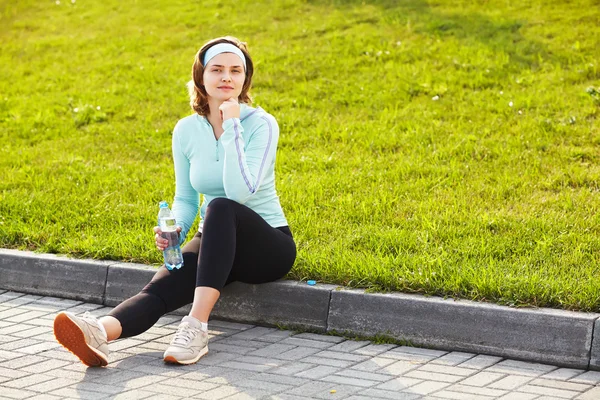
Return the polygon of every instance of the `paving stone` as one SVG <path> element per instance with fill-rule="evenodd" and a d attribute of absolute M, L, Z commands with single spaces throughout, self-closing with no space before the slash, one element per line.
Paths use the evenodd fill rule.
<path fill-rule="evenodd" d="M 575 399 L 579 400 L 596 400 L 600 399 L 600 387 L 595 387 L 580 395 Z"/>
<path fill-rule="evenodd" d="M 506 390 L 494 389 L 479 387 L 469 386 L 465 385 L 461 383 L 455 384 L 444 389 L 446 391 L 456 392 L 465 394 L 469 394 L 485 396 L 494 397 L 498 397 L 506 394 L 507 392 Z"/>
<path fill-rule="evenodd" d="M 285 393 L 289 395 L 303 396 L 313 398 L 316 393 L 328 392 L 337 385 L 330 382 L 318 381 L 312 381 L 303 385 L 290 390 Z"/>
<path fill-rule="evenodd" d="M 17 369 L 33 364 L 34 364 L 49 360 L 48 359 L 40 356 L 34 355 L 22 355 L 19 357 L 15 358 L 6 361 L 0 362 L 0 367 L 13 369 Z"/>
<path fill-rule="evenodd" d="M 498 400 L 529 400 L 538 399 L 539 397 L 538 395 L 526 393 L 513 392 L 505 395 L 499 398 Z"/>
<path fill-rule="evenodd" d="M 271 343 L 275 343 L 285 339 L 293 335 L 293 332 L 291 331 L 278 330 L 273 332 L 256 338 L 255 340 L 268 342 Z"/>
<path fill-rule="evenodd" d="M 45 312 L 37 311 L 27 311 L 27 309 L 26 312 L 7 318 L 3 319 L 10 322 L 18 323 L 22 323 L 26 322 L 30 320 L 34 320 L 48 313 Z"/>
<path fill-rule="evenodd" d="M 220 385 L 204 381 L 199 382 L 194 380 L 179 378 L 169 378 L 161 382 L 165 385 L 172 386 L 183 387 L 196 390 L 197 391 L 206 391 L 214 389 Z"/>
<path fill-rule="evenodd" d="M 1 395 L 11 399 L 23 399 L 36 395 L 37 393 L 30 391 L 21 389 L 6 387 L 0 387 L 0 391 Z"/>
<path fill-rule="evenodd" d="M 15 333 L 39 327 L 35 325 L 24 324 L 20 324 L 12 323 L 5 327 L 1 328 L 0 329 L 0 334 L 5 335 L 12 335 Z"/>
<path fill-rule="evenodd" d="M 419 379 L 404 377 L 399 377 L 391 380 L 382 384 L 376 386 L 377 389 L 393 391 L 403 391 L 411 387 L 423 382 L 423 380 Z"/>
<path fill-rule="evenodd" d="M 504 374 L 495 373 L 491 372 L 487 372 L 478 372 L 477 374 L 467 378 L 461 382 L 464 385 L 474 386 L 479 387 L 483 387 L 489 384 L 499 380 L 505 376 Z"/>
<path fill-rule="evenodd" d="M 0 362 L 3 362 L 17 358 L 21 357 L 24 355 L 22 353 L 14 352 L 15 351 L 0 350 Z"/>
<path fill-rule="evenodd" d="M 366 341 L 361 341 L 347 340 L 339 343 L 334 346 L 329 348 L 328 350 L 330 351 L 341 352 L 352 352 L 356 350 L 366 346 L 370 344 L 370 342 Z"/>
<path fill-rule="evenodd" d="M 268 398 L 265 396 L 269 396 L 269 392 L 257 389 L 251 388 L 244 388 L 239 392 L 226 398 L 228 400 L 250 400 Z"/>
<path fill-rule="evenodd" d="M 209 342 L 209 348 L 220 352 L 231 353 L 237 354 L 244 355 L 257 350 L 257 349 L 249 347 L 235 346 L 228 344 L 222 344 L 220 340 L 219 342 L 211 344 Z"/>
<path fill-rule="evenodd" d="M 31 365 L 21 368 L 22 371 L 38 374 L 63 367 L 64 366 L 71 364 L 70 362 L 61 360 L 49 360 Z"/>
<path fill-rule="evenodd" d="M 29 329 L 19 331 L 11 334 L 13 336 L 20 338 L 32 338 L 38 335 L 43 334 L 47 334 L 49 330 L 45 327 L 41 326 L 35 326 Z M 53 339 L 53 334 L 51 334 Z"/>
<path fill-rule="evenodd" d="M 394 375 L 402 375 L 409 371 L 414 370 L 418 368 L 422 365 L 424 365 L 419 362 L 411 361 L 395 361 L 395 362 L 384 367 L 376 372 L 380 373 L 384 373 Z"/>
<path fill-rule="evenodd" d="M 246 355 L 246 356 L 237 357 L 234 361 L 242 363 L 254 364 L 267 366 L 272 367 L 278 367 L 286 363 L 286 361 L 273 358 L 262 357 L 250 356 Z"/>
<path fill-rule="evenodd" d="M 17 379 L 12 380 L 3 384 L 3 386 L 14 388 L 27 388 L 30 386 L 53 379 L 53 377 L 39 374 L 41 375 L 30 375 Z"/>
<path fill-rule="evenodd" d="M 503 359 L 500 357 L 484 355 L 478 355 L 458 365 L 463 368 L 484 369 L 496 364 Z"/>
<path fill-rule="evenodd" d="M 461 376 L 463 377 L 470 376 L 476 373 L 471 369 L 456 367 L 445 365 L 441 365 L 430 363 L 419 367 L 418 371 L 423 371 Z"/>
<path fill-rule="evenodd" d="M 419 379 L 424 379 L 436 381 L 452 383 L 457 382 L 464 379 L 462 376 L 446 374 L 444 373 L 436 373 L 425 371 L 410 371 L 404 376 Z"/>
<path fill-rule="evenodd" d="M 335 375 L 336 375 L 354 378 L 358 378 L 368 380 L 379 382 L 385 382 L 391 380 L 392 376 L 384 374 L 380 374 L 361 371 L 350 369 L 346 369 L 336 372 Z M 361 385 L 356 385 L 359 386 Z"/>
<path fill-rule="evenodd" d="M 319 365 L 317 367 L 300 372 L 294 375 L 301 378 L 314 379 L 319 379 L 326 376 L 330 375 L 338 371 L 341 368 L 328 366 Z"/>
<path fill-rule="evenodd" d="M 354 354 L 344 353 L 332 351 L 326 350 L 328 351 L 322 351 L 314 355 L 317 357 L 321 357 L 338 360 L 349 361 L 355 363 L 362 362 L 368 359 L 370 357 Z"/>
<path fill-rule="evenodd" d="M 9 308 L 0 312 L 0 319 L 5 321 L 9 318 L 14 317 L 20 314 L 24 314 L 29 311 L 22 308 L 16 307 L 14 308 Z"/>
<path fill-rule="evenodd" d="M 259 373 L 258 372 L 245 370 L 239 370 L 222 367 L 208 367 L 201 370 L 203 372 L 191 372 L 180 377 L 186 379 L 203 380 L 207 382 L 221 385 L 234 384 L 238 381 L 251 378 Z"/>
<path fill-rule="evenodd" d="M 175 396 L 163 394 L 156 394 L 156 395 L 149 397 L 148 397 L 144 400 L 180 400 L 185 398 L 179 396 Z"/>
<path fill-rule="evenodd" d="M 532 377 L 510 375 L 488 385 L 488 387 L 497 389 L 506 390 L 513 390 L 518 388 L 523 385 L 532 380 Z"/>
<path fill-rule="evenodd" d="M 24 347 L 36 345 L 42 343 L 39 341 L 28 339 L 20 339 L 15 341 L 0 344 L 0 350 L 16 350 Z"/>
<path fill-rule="evenodd" d="M 338 375 L 327 375 L 327 376 L 320 378 L 320 380 L 329 382 L 336 383 L 343 385 L 348 385 L 362 387 L 371 387 L 381 382 L 351 377 L 342 376 Z"/>
<path fill-rule="evenodd" d="M 51 377 L 51 379 L 28 387 L 27 389 L 37 392 L 50 392 L 54 390 L 72 385 L 78 384 L 78 381 L 73 379 L 59 378 L 55 378 Z"/>
<path fill-rule="evenodd" d="M 280 367 L 275 368 L 268 371 L 268 373 L 289 376 L 294 375 L 307 370 L 315 367 L 315 365 L 306 363 L 298 362 L 293 362 L 295 363 L 286 364 Z"/>
<path fill-rule="evenodd" d="M 480 395 L 455 392 L 446 390 L 442 390 L 431 395 L 437 398 L 441 398 L 447 400 L 453 400 L 451 399 L 460 400 L 488 400 L 492 399 L 491 397 Z"/>
<path fill-rule="evenodd" d="M 78 382 L 76 386 L 77 391 L 82 390 L 93 392 L 97 392 L 107 394 L 116 394 L 121 392 L 122 388 L 114 386 L 101 384 L 88 381 Z M 52 392 L 50 393 L 54 394 L 57 392 Z M 67 396 L 70 397 L 72 396 Z"/>
<path fill-rule="evenodd" d="M 299 338 L 297 337 L 301 335 L 297 335 L 292 337 L 287 338 L 279 342 L 281 344 L 297 346 L 302 346 L 323 349 L 327 348 L 332 347 L 335 343 L 327 341 L 320 341 L 309 339 Z"/>
<path fill-rule="evenodd" d="M 70 398 L 86 400 L 104 399 L 110 396 L 106 393 L 94 392 L 78 387 L 79 385 L 76 387 L 71 387 L 63 388 L 50 392 L 51 395 L 57 396 L 63 399 L 66 398 Z"/>
<path fill-rule="evenodd" d="M 153 392 L 145 391 L 137 389 L 135 390 L 129 391 L 117 394 L 117 395 L 107 397 L 107 399 L 114 400 L 139 400 L 148 398 L 157 395 Z"/>
<path fill-rule="evenodd" d="M 535 379 L 528 383 L 531 385 L 541 386 L 566 390 L 583 392 L 589 390 L 592 385 L 579 383 L 560 381 L 544 379 Z"/>
<path fill-rule="evenodd" d="M 306 347 L 297 347 L 290 350 L 282 353 L 278 355 L 274 355 L 273 357 L 281 359 L 290 361 L 299 360 L 304 358 L 316 354 L 322 350 L 314 348 Z"/>
<path fill-rule="evenodd" d="M 312 397 L 316 399 L 325 399 L 329 400 L 333 398 L 347 398 L 347 396 L 351 395 L 358 392 L 363 389 L 362 387 L 345 385 L 344 386 L 334 385 L 329 388 L 324 390 L 320 390 L 314 393 Z M 332 393 L 333 389 L 336 391 Z"/>
<path fill-rule="evenodd" d="M 336 359 L 321 357 L 316 355 L 312 355 L 304 358 L 299 361 L 303 361 L 301 362 L 316 364 L 323 365 L 340 368 L 347 368 L 356 363 L 355 361 L 348 361 Z"/>
<path fill-rule="evenodd" d="M 259 349 L 254 350 L 248 353 L 248 355 L 268 357 L 274 357 L 281 354 L 293 349 L 297 347 L 296 346 L 277 343 L 278 344 L 271 344 Z"/>
<path fill-rule="evenodd" d="M 584 373 L 585 370 L 578 369 L 562 368 L 557 369 L 546 374 L 541 376 L 541 378 L 549 379 L 562 380 L 568 380 Z"/>
<path fill-rule="evenodd" d="M 412 361 L 420 363 L 426 363 L 438 357 L 428 355 L 408 353 L 400 351 L 397 351 L 397 347 L 386 352 L 382 353 L 377 356 L 385 358 L 391 358 L 397 360 L 408 361 Z"/>
<path fill-rule="evenodd" d="M 434 364 L 441 364 L 451 366 L 456 366 L 476 356 L 477 355 L 472 353 L 456 352 L 451 352 L 431 361 Z"/>
<path fill-rule="evenodd" d="M 27 400 L 62 400 L 60 397 L 43 393 L 44 394 L 39 394 L 33 397 L 28 398 Z"/>
<path fill-rule="evenodd" d="M 264 372 L 274 367 L 267 365 L 262 365 L 246 363 L 234 361 L 229 361 L 222 364 L 221 365 L 226 368 L 231 368 L 244 370 L 258 372 Z"/>
<path fill-rule="evenodd" d="M 412 393 L 391 391 L 384 390 L 372 388 L 368 388 L 368 389 L 358 392 L 357 396 L 361 396 L 367 399 L 379 399 L 402 400 L 411 400 L 416 399 L 421 397 L 420 395 Z M 348 400 L 355 398 L 351 396 Z"/>
<path fill-rule="evenodd" d="M 141 344 L 145 343 L 144 341 L 136 339 L 131 338 L 127 338 L 125 339 L 121 339 L 110 343 L 109 347 L 110 351 L 117 352 L 117 351 L 140 345 Z"/>
<path fill-rule="evenodd" d="M 262 381 L 276 383 L 286 385 L 295 386 L 299 386 L 307 383 L 310 380 L 308 379 L 298 377 L 273 374 L 268 372 L 266 373 L 262 373 L 252 376 L 252 379 L 258 381 Z"/>
<path fill-rule="evenodd" d="M 229 345 L 237 347 L 249 347 L 252 351 L 267 347 L 271 344 L 267 342 L 265 342 L 250 340 L 234 339 L 234 336 L 229 336 L 231 337 L 224 338 L 218 341 L 219 345 Z"/>
<path fill-rule="evenodd" d="M 246 330 L 254 327 L 254 325 L 247 324 L 227 321 L 215 319 L 210 319 L 209 324 L 210 326 L 215 327 L 221 328 L 241 331 L 242 330 Z"/>
<path fill-rule="evenodd" d="M 595 384 L 600 383 L 600 372 L 592 371 L 588 371 L 574 378 L 570 379 L 570 381 L 578 383 L 584 383 Z"/>
<path fill-rule="evenodd" d="M 345 338 L 339 336 L 327 335 L 311 333 L 301 333 L 294 335 L 294 338 L 299 339 L 303 339 L 310 340 L 327 342 L 335 344 L 340 343 L 346 340 Z"/>
<path fill-rule="evenodd" d="M 379 370 L 391 364 L 399 362 L 393 359 L 377 357 L 376 356 L 367 360 L 355 365 L 351 366 L 351 368 L 361 371 L 370 372 L 374 372 Z M 384 372 L 386 371 L 381 371 Z"/>
<path fill-rule="evenodd" d="M 574 391 L 557 389 L 548 387 L 536 386 L 528 384 L 517 389 L 521 392 L 537 394 L 547 396 L 552 396 L 562 398 L 570 399 L 580 394 L 580 392 Z"/>
<path fill-rule="evenodd" d="M 202 393 L 195 397 L 199 399 L 216 400 L 221 399 L 235 394 L 241 391 L 237 387 L 229 386 L 225 385 Z"/>
<path fill-rule="evenodd" d="M 49 342 L 39 342 L 35 344 L 29 346 L 19 347 L 16 351 L 27 354 L 38 354 L 48 350 L 58 348 L 62 346 L 56 341 Z"/>
<path fill-rule="evenodd" d="M 440 382 L 422 382 L 410 387 L 410 393 L 413 393 L 422 395 L 426 395 L 438 391 L 450 385 L 448 383 Z"/>
<path fill-rule="evenodd" d="M 242 391 L 246 388 L 257 388 L 268 393 L 269 394 L 273 394 L 286 391 L 294 387 L 293 386 L 274 382 L 262 381 L 256 380 L 253 378 L 249 378 L 240 380 L 235 383 L 235 387 L 240 389 Z"/>
<path fill-rule="evenodd" d="M 263 336 L 277 331 L 277 328 L 257 327 L 253 327 L 235 334 L 231 336 L 232 339 L 239 340 L 254 340 L 259 338 Z"/>
<path fill-rule="evenodd" d="M 29 373 L 24 371 L 16 370 L 9 368 L 0 367 L 0 377 L 7 377 L 13 379 L 18 379 L 31 374 Z"/>
<path fill-rule="evenodd" d="M 371 356 L 375 356 L 388 351 L 392 349 L 397 347 L 397 345 L 389 344 L 380 344 L 382 345 L 374 344 L 370 344 L 366 346 L 358 349 L 353 352 L 361 355 Z"/>

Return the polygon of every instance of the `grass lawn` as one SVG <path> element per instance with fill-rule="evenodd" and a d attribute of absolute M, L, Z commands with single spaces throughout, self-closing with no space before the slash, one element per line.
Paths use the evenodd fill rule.
<path fill-rule="evenodd" d="M 298 1 L 183 1 L 0 0 L 0 247 L 36 250 L 82 257 L 159 264 L 152 233 L 160 200 L 173 201 L 174 177 L 170 146 L 172 130 L 178 119 L 190 114 L 186 89 L 195 52 L 209 38 L 230 34 L 248 42 L 256 67 L 253 101 L 277 117 L 281 131 L 276 174 L 278 191 L 300 251 L 289 279 L 311 279 L 350 286 L 465 298 L 519 306 L 532 305 L 600 312 L 600 126 L 600 10 L 597 0 L 454 1 L 450 0 Z"/>

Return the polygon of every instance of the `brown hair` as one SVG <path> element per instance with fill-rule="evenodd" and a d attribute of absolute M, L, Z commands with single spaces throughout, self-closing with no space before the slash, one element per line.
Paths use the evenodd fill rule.
<path fill-rule="evenodd" d="M 220 43 L 229 43 L 239 48 L 243 53 L 246 59 L 246 64 L 245 79 L 242 90 L 237 100 L 241 103 L 251 104 L 252 100 L 248 92 L 252 86 L 253 67 L 253 63 L 251 59 L 247 48 L 247 44 L 231 36 L 227 36 L 209 40 L 196 54 L 192 70 L 192 79 L 188 84 L 188 89 L 190 97 L 190 104 L 193 110 L 198 114 L 206 117 L 210 111 L 208 103 L 208 96 L 203 83 L 204 66 L 202 61 L 207 50 L 213 46 Z"/>

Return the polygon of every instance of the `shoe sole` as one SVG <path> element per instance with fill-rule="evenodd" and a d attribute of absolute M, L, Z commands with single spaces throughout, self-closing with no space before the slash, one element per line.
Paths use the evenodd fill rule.
<path fill-rule="evenodd" d="M 105 355 L 97 350 L 89 346 L 85 341 L 85 337 L 84 333 L 78 325 L 64 312 L 60 312 L 55 318 L 53 327 L 56 340 L 69 351 L 77 357 L 86 365 L 91 367 L 100 366 L 106 366 L 108 361 Z"/>
<path fill-rule="evenodd" d="M 193 364 L 199 361 L 199 359 L 208 353 L 208 348 L 206 345 L 200 352 L 196 358 L 189 360 L 178 360 L 173 356 L 168 356 L 164 358 L 164 362 L 166 363 L 175 364 L 188 365 Z"/>

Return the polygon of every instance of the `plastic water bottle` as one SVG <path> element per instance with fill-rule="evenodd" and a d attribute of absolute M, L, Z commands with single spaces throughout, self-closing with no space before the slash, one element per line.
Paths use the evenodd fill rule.
<path fill-rule="evenodd" d="M 168 240 L 168 244 L 163 253 L 164 261 L 166 268 L 170 270 L 179 269 L 183 266 L 183 259 L 181 249 L 179 243 L 179 236 L 177 229 L 175 217 L 172 211 L 170 210 L 166 201 L 162 201 L 159 203 L 158 224 L 162 232 L 162 237 Z"/>

